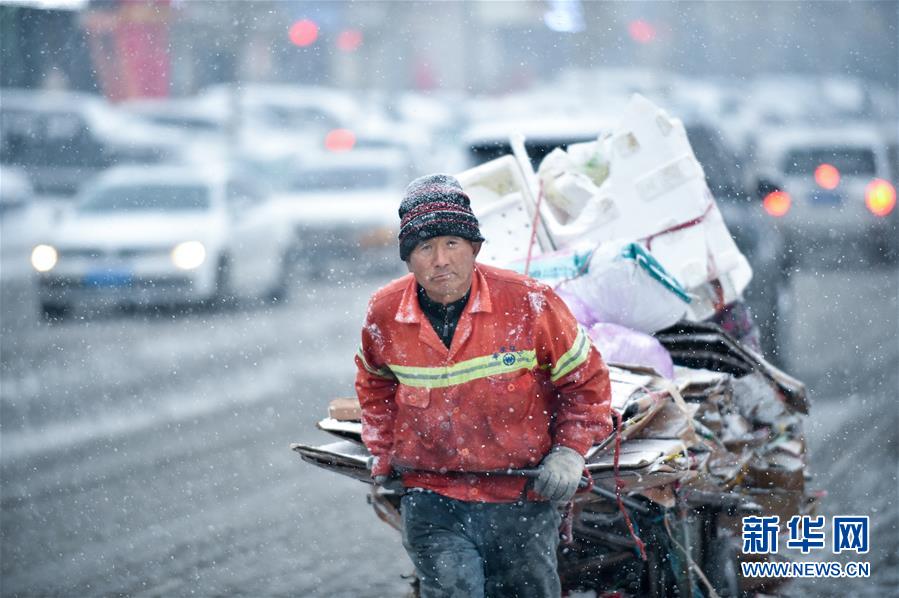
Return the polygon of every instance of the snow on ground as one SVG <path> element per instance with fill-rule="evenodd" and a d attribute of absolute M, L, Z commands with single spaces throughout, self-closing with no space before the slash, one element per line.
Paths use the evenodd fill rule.
<path fill-rule="evenodd" d="M 287 449 L 291 442 L 325 442 L 329 437 L 313 428 L 331 398 L 352 395 L 353 358 L 368 295 L 383 280 L 336 275 L 340 281 L 297 282 L 287 305 L 246 307 L 221 311 L 106 313 L 53 325 L 39 322 L 27 278 L 9 279 L 3 272 L 0 368 L 0 526 L 2 591 L 4 595 L 209 595 L 400 596 L 408 586 L 400 576 L 412 570 L 396 533 L 378 520 L 365 501 L 366 486 L 305 464 Z M 788 324 L 792 373 L 809 384 L 813 409 L 806 426 L 815 486 L 830 491 L 822 506 L 823 514 L 869 514 L 872 522 L 872 580 L 805 582 L 788 587 L 790 595 L 885 595 L 897 586 L 899 531 L 897 496 L 897 429 L 899 270 L 808 266 L 793 280 L 793 318 Z"/>

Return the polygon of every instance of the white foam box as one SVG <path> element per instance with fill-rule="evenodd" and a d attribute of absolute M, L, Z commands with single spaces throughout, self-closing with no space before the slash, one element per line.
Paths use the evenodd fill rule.
<path fill-rule="evenodd" d="M 703 170 L 694 155 L 682 123 L 636 93 L 626 108 L 616 129 L 609 135 L 601 139 L 611 163 L 609 176 L 577 218 L 566 224 L 559 223 L 548 210 L 540 212 L 556 247 L 565 248 L 588 241 L 594 243 L 615 239 L 641 242 L 677 280 L 696 297 L 689 314 L 700 320 L 714 313 L 714 304 L 720 298 L 727 304 L 741 295 L 752 276 L 751 268 L 735 244 L 723 221 L 706 183 Z M 723 297 L 717 297 L 703 286 L 713 279 L 720 280 Z M 699 219 L 697 223 L 672 232 L 663 232 Z"/>
<path fill-rule="evenodd" d="M 463 172 L 456 175 L 470 199 L 472 208 L 479 221 L 481 233 L 486 240 L 477 261 L 499 266 L 526 259 L 530 242 L 536 204 L 531 200 L 519 165 L 513 155 L 506 155 Z M 531 252 L 533 256 L 540 255 L 547 244 L 545 229 L 538 228 L 538 234 Z"/>
<path fill-rule="evenodd" d="M 554 215 L 545 201 L 540 204 L 540 222 L 533 255 L 556 248 L 561 249 L 612 240 L 642 242 L 658 260 L 694 296 L 688 314 L 695 319 L 703 319 L 713 314 L 717 302 L 729 303 L 740 297 L 752 277 L 751 267 L 734 243 L 706 184 L 703 170 L 694 155 L 682 123 L 640 95 L 634 94 L 613 133 L 599 139 L 610 162 L 610 174 L 576 218 L 563 224 Z M 526 182 L 535 179 L 529 163 L 512 155 L 507 155 L 456 175 L 469 195 L 487 241 L 479 260 L 500 265 L 526 258 L 538 191 Z M 673 232 L 663 232 L 697 219 L 701 222 Z M 709 282 L 713 280 L 720 282 L 721 296 Z"/>

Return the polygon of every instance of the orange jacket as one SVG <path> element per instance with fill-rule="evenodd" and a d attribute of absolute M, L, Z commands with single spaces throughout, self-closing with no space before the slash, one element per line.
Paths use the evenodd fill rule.
<path fill-rule="evenodd" d="M 386 475 L 393 467 L 434 473 L 404 473 L 404 485 L 425 488 L 456 499 L 501 502 L 517 501 L 524 485 L 523 478 L 473 474 L 493 470 L 536 467 L 554 445 L 564 445 L 582 453 L 611 432 L 609 376 L 601 357 L 561 299 L 549 287 L 513 272 L 476 264 L 470 298 L 461 315 L 449 350 L 441 341 L 419 306 L 414 277 L 410 274 L 378 290 L 371 299 L 356 360 L 357 368 L 356 389 L 363 411 L 363 441 L 376 459 L 372 475 Z"/>

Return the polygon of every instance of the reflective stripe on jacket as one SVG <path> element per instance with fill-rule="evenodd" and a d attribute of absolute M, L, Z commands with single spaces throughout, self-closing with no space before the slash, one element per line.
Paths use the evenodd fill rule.
<path fill-rule="evenodd" d="M 519 478 L 468 474 L 501 469 L 535 467 L 554 445 L 565 445 L 581 453 L 610 433 L 610 387 L 607 368 L 585 333 L 560 298 L 549 287 L 513 272 L 476 264 L 470 298 L 461 315 L 449 350 L 441 341 L 419 306 L 414 277 L 410 274 L 383 287 L 371 298 L 357 357 L 356 389 L 363 411 L 363 440 L 377 460 L 372 475 L 387 474 L 391 467 L 436 473 L 404 475 L 405 485 L 423 487 L 457 499 L 499 502 L 517 500 L 525 481 Z"/>

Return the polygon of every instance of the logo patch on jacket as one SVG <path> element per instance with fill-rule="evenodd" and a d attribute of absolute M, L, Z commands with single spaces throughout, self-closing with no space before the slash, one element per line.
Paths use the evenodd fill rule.
<path fill-rule="evenodd" d="M 507 347 L 501 346 L 498 352 L 494 353 L 492 357 L 495 359 L 501 360 L 502 364 L 508 367 L 513 366 L 522 356 L 523 358 L 524 351 L 516 351 L 515 346 L 514 345 L 509 347 L 507 352 Z"/>

